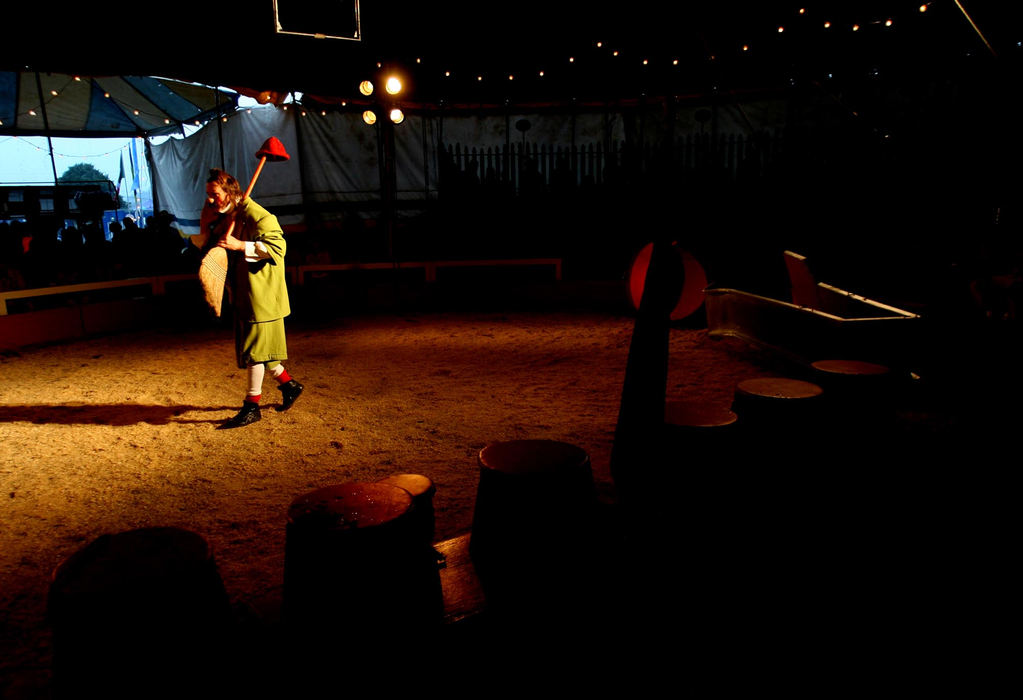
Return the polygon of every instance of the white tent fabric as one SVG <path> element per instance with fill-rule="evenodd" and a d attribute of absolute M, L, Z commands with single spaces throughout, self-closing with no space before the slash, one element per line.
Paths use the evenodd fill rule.
<path fill-rule="evenodd" d="M 258 164 L 255 154 L 271 135 L 281 140 L 290 156 L 288 161 L 265 165 L 252 193 L 252 198 L 278 215 L 283 226 L 302 223 L 301 213 L 288 213 L 290 208 L 301 209 L 300 205 L 370 202 L 380 201 L 380 171 L 377 129 L 363 123 L 359 115 L 343 113 L 302 116 L 301 109 L 256 108 L 241 112 L 226 122 L 212 122 L 188 138 L 170 140 L 150 146 L 155 201 L 177 217 L 180 230 L 188 234 L 196 234 L 209 168 L 222 167 L 247 185 Z M 397 196 L 404 199 L 431 198 L 437 193 L 436 140 L 429 138 L 429 121 L 412 116 L 395 129 Z"/>
<path fill-rule="evenodd" d="M 301 203 L 300 159 L 293 121 L 283 112 L 271 109 L 254 109 L 239 114 L 225 122 L 214 121 L 187 138 L 167 140 L 160 144 L 149 146 L 151 170 L 153 174 L 154 199 L 159 208 L 175 215 L 179 229 L 190 236 L 198 232 L 198 221 L 205 198 L 205 184 L 211 168 L 222 168 L 236 177 L 244 188 L 249 182 L 259 162 L 255 154 L 270 136 L 280 139 L 291 158 L 287 161 L 265 164 L 253 191 L 252 198 L 271 209 Z"/>
<path fill-rule="evenodd" d="M 246 185 L 259 164 L 255 154 L 268 137 L 280 138 L 291 157 L 287 162 L 266 164 L 255 187 L 252 198 L 278 215 L 284 226 L 307 223 L 302 214 L 315 209 L 325 221 L 349 205 L 370 212 L 381 200 L 380 129 L 364 124 L 359 113 L 349 112 L 314 112 L 292 104 L 288 109 L 265 107 L 238 111 L 230 120 L 214 120 L 189 137 L 150 145 L 151 168 L 154 172 L 154 197 L 159 207 L 174 214 L 183 233 L 196 233 L 209 168 L 221 166 Z M 429 201 L 437 196 L 443 153 L 452 146 L 481 153 L 524 145 L 566 149 L 613 145 L 628 140 L 658 146 L 665 137 L 668 113 L 661 108 L 644 112 L 621 110 L 537 113 L 473 114 L 469 113 L 412 115 L 394 129 L 397 194 L 398 201 Z M 717 133 L 749 134 L 753 128 L 770 130 L 779 117 L 773 103 L 720 107 L 715 116 Z M 694 107 L 671 112 L 676 130 L 693 134 L 703 129 Z M 515 126 L 522 120 L 530 122 L 525 132 Z"/>
<path fill-rule="evenodd" d="M 380 173 L 376 129 L 365 124 L 358 115 L 350 114 L 329 113 L 323 116 L 301 119 L 301 131 L 304 157 L 306 195 L 309 203 L 318 204 L 342 200 L 355 201 L 370 201 L 380 199 Z"/>

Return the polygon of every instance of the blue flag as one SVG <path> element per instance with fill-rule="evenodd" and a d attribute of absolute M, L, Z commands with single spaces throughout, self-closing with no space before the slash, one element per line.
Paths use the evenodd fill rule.
<path fill-rule="evenodd" d="M 140 190 L 140 182 L 137 151 L 137 139 L 131 139 L 131 149 L 129 153 L 130 157 L 133 178 L 132 185 L 132 189 L 136 191 Z"/>

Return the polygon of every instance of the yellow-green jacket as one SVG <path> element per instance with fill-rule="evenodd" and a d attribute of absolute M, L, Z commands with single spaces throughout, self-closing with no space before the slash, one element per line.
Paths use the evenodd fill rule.
<path fill-rule="evenodd" d="M 291 313 L 286 280 L 285 260 L 286 244 L 281 228 L 276 217 L 247 197 L 236 206 L 234 236 L 246 242 L 246 252 L 232 253 L 231 289 L 232 299 L 236 315 L 239 320 L 251 322 L 263 322 L 286 317 Z"/>

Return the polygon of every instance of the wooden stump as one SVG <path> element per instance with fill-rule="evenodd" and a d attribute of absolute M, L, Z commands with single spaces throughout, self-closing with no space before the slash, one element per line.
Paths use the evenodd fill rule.
<path fill-rule="evenodd" d="M 435 552 L 424 541 L 421 526 L 413 513 L 413 497 L 407 490 L 389 483 L 352 482 L 319 489 L 296 498 L 289 507 L 286 534 L 284 590 L 284 616 L 296 642 L 333 648 L 347 640 L 358 643 L 386 638 L 411 638 L 440 624 L 444 612 Z"/>
<path fill-rule="evenodd" d="M 692 450 L 698 451 L 703 455 L 721 446 L 723 442 L 736 432 L 738 417 L 736 413 L 729 408 L 703 402 L 695 402 L 679 400 L 670 400 L 665 402 L 664 421 L 665 437 L 680 456 L 684 456 Z"/>
<path fill-rule="evenodd" d="M 823 417 L 821 413 L 824 393 L 822 387 L 812 382 L 784 377 L 763 377 L 743 380 L 738 383 L 734 392 L 732 410 L 737 414 L 742 431 L 751 439 L 767 442 L 775 446 L 781 441 L 790 442 L 797 437 L 812 441 Z"/>
<path fill-rule="evenodd" d="M 520 612 L 542 614 L 565 602 L 565 596 L 577 586 L 577 578 L 586 569 L 592 555 L 595 498 L 590 461 L 586 451 L 572 444 L 550 440 L 514 440 L 490 444 L 479 453 L 480 476 L 470 540 L 470 551 L 491 609 L 513 609 Z"/>
<path fill-rule="evenodd" d="M 54 692 L 56 697 L 121 697 L 133 693 L 145 694 L 180 689 L 191 692 L 198 688 L 212 689 L 215 678 L 223 679 L 232 656 L 224 650 L 231 623 L 231 613 L 225 589 L 215 566 L 212 549 L 201 535 L 174 527 L 152 527 L 101 536 L 63 561 L 55 571 L 48 595 L 48 611 L 54 638 Z"/>
<path fill-rule="evenodd" d="M 811 366 L 815 373 L 815 381 L 823 387 L 828 397 L 829 410 L 837 417 L 838 438 L 878 440 L 877 431 L 885 431 L 891 427 L 895 417 L 895 397 L 893 375 L 887 366 L 863 361 L 827 359 L 813 362 Z"/>
<path fill-rule="evenodd" d="M 383 483 L 397 486 L 407 491 L 412 496 L 412 517 L 417 523 L 416 527 L 427 545 L 432 545 L 435 533 L 435 513 L 433 503 L 433 498 L 436 492 L 436 488 L 432 481 L 426 476 L 417 474 L 399 474 L 380 479 L 377 483 Z"/>

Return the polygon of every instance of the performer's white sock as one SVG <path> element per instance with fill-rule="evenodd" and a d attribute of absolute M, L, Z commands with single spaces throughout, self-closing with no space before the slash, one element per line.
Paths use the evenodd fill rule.
<path fill-rule="evenodd" d="M 290 381 L 290 377 L 287 373 L 285 369 L 283 364 L 277 364 L 271 371 L 271 376 L 280 383 Z"/>
<path fill-rule="evenodd" d="M 261 396 L 261 389 L 264 377 L 265 367 L 262 363 L 248 365 L 248 381 L 249 385 L 247 393 L 246 400 L 258 402 Z"/>

